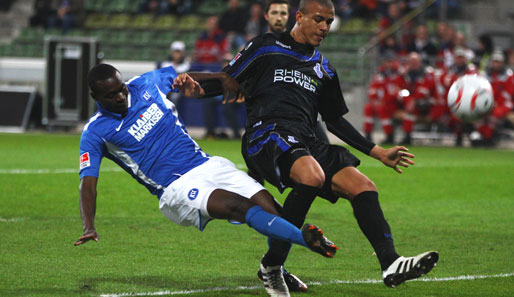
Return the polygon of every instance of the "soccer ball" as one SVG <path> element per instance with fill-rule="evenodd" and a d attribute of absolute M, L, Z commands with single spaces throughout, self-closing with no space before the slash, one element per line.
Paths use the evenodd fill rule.
<path fill-rule="evenodd" d="M 494 104 L 494 99 L 491 85 L 485 77 L 474 74 L 465 75 L 454 82 L 450 88 L 447 99 L 448 106 L 453 114 L 464 122 L 472 122 L 489 114 Z"/>

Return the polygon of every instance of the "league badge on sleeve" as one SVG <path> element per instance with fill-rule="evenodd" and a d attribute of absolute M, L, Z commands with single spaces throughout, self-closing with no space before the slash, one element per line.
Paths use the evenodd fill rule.
<path fill-rule="evenodd" d="M 229 64 L 231 66 L 233 66 L 236 62 L 241 56 L 241 53 L 238 53 Z"/>
<path fill-rule="evenodd" d="M 85 168 L 90 166 L 90 161 L 89 154 L 90 153 L 86 152 L 80 155 L 80 170 L 84 169 Z"/>

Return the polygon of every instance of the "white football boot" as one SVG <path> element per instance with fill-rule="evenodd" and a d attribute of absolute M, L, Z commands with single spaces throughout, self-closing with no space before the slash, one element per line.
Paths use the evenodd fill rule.
<path fill-rule="evenodd" d="M 290 297 L 289 291 L 284 279 L 282 271 L 282 265 L 264 267 L 261 262 L 260 266 L 260 270 L 262 274 L 262 278 L 266 292 L 272 297 Z"/>
<path fill-rule="evenodd" d="M 436 264 L 439 257 L 438 253 L 434 251 L 429 251 L 413 257 L 405 257 L 401 256 L 394 261 L 387 269 L 383 271 L 383 282 L 389 287 L 393 288 L 408 280 L 414 279 L 422 276 L 428 273 Z"/>

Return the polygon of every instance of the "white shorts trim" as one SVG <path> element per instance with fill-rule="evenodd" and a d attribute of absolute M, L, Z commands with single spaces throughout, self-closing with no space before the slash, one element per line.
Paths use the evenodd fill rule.
<path fill-rule="evenodd" d="M 201 230 L 203 230 L 208 222 L 213 219 L 209 214 L 207 210 L 207 202 L 212 192 L 217 189 L 221 189 L 238 194 L 249 199 L 258 192 L 265 188 L 245 173 L 237 168 L 232 162 L 222 157 L 211 157 L 209 160 L 186 173 L 167 187 L 160 199 L 159 203 L 159 207 L 164 216 L 176 223 L 183 226 L 195 226 Z"/>

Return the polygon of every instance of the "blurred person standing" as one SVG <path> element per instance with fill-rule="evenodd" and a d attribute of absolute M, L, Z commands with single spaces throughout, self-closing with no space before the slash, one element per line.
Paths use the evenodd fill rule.
<path fill-rule="evenodd" d="M 190 58 L 186 54 L 186 50 L 184 42 L 180 41 L 173 41 L 170 46 L 170 53 L 166 60 L 162 61 L 157 61 L 156 65 L 156 69 L 164 68 L 165 67 L 171 66 L 175 69 L 178 74 L 184 73 L 190 70 L 191 66 Z M 179 106 L 180 98 L 183 96 L 179 93 L 171 92 L 167 94 L 167 98 L 172 101 L 175 105 Z"/>
<path fill-rule="evenodd" d="M 173 41 L 170 46 L 170 53 L 166 60 L 157 62 L 156 69 L 171 66 L 173 66 L 177 73 L 183 73 L 187 72 L 191 68 L 191 64 L 190 57 L 187 56 L 186 52 L 185 43 L 182 41 Z"/>
<path fill-rule="evenodd" d="M 216 63 L 220 69 L 220 63 L 224 54 L 229 51 L 229 45 L 226 36 L 223 32 L 218 25 L 218 17 L 213 15 L 206 18 L 206 30 L 202 32 L 198 38 L 195 43 L 194 54 L 194 62 L 198 63 L 207 64 Z"/>
<path fill-rule="evenodd" d="M 419 122 L 430 123 L 434 121 L 434 107 L 441 104 L 436 87 L 434 73 L 433 69 L 424 65 L 420 55 L 417 53 L 413 52 L 408 55 L 406 70 L 399 78 L 399 87 L 401 91 L 399 93 L 399 99 L 402 103 L 404 112 L 403 116 L 402 125 L 405 135 L 404 139 L 401 142 L 401 144 L 411 144 L 411 134 L 414 128 L 414 123 Z"/>
<path fill-rule="evenodd" d="M 505 66 L 505 60 L 504 53 L 500 50 L 495 50 L 491 57 L 491 61 L 484 74 L 491 84 L 493 90 L 494 100 L 494 106 L 488 117 L 481 119 L 474 124 L 479 133 L 479 137 L 472 137 L 472 145 L 485 146 L 489 146 L 494 145 L 494 137 L 497 131 L 497 129 L 504 121 L 509 114 L 513 109 L 514 83 L 514 76 L 513 71 Z"/>
<path fill-rule="evenodd" d="M 488 34 L 483 34 L 478 37 L 478 48 L 474 51 L 475 56 L 472 62 L 475 64 L 479 71 L 485 71 L 486 68 L 490 61 L 491 56 L 493 52 L 494 46 L 493 40 Z"/>
<path fill-rule="evenodd" d="M 446 103 L 446 100 L 448 96 L 449 89 L 456 80 L 465 75 L 472 74 L 476 74 L 477 70 L 473 63 L 469 63 L 467 52 L 465 49 L 459 47 L 454 49 L 454 64 L 450 67 L 446 69 L 438 69 L 435 71 L 436 83 L 438 90 L 438 92 L 441 96 L 440 104 L 434 107 L 434 112 L 432 113 L 439 123 L 453 131 L 456 136 L 456 146 L 462 146 L 462 134 L 468 130 L 469 130 L 468 126 L 462 122 L 450 112 L 449 108 Z"/>
<path fill-rule="evenodd" d="M 392 51 L 384 55 L 383 61 L 377 74 L 375 74 L 368 89 L 368 101 L 364 107 L 364 132 L 367 139 L 372 140 L 371 134 L 374 128 L 374 119 L 378 118 L 381 124 L 384 133 L 386 137 L 384 143 L 389 144 L 394 144 L 394 133 L 393 118 L 399 107 L 398 97 L 399 87 L 398 83 L 399 77 L 398 65 L 395 54 Z"/>
<path fill-rule="evenodd" d="M 454 51 L 456 48 L 460 48 L 465 51 L 468 61 L 470 61 L 474 58 L 474 54 L 473 50 L 471 50 L 467 44 L 467 39 L 464 33 L 460 31 L 456 31 L 454 35 L 452 40 L 451 47 L 446 48 L 442 51 L 442 55 L 444 62 L 444 67 L 447 68 L 451 67 L 454 63 Z"/>
<path fill-rule="evenodd" d="M 51 3 L 51 10 L 50 14 L 48 18 L 48 28 L 60 28 L 65 33 L 74 26 L 78 25 L 81 21 L 84 13 L 83 8 L 83 1 L 75 0 L 52 0 Z"/>
<path fill-rule="evenodd" d="M 193 62 L 191 66 L 191 71 L 215 72 L 220 71 L 224 55 L 229 51 L 229 43 L 224 32 L 218 27 L 218 17 L 213 15 L 206 18 L 206 30 L 201 33 L 195 43 L 194 56 Z M 204 123 L 206 130 L 206 132 L 203 138 L 207 139 L 228 138 L 227 134 L 216 134 L 216 127 L 218 122 L 217 117 L 217 111 L 220 104 L 220 98 L 216 97 L 213 97 L 202 100 L 203 107 Z"/>
<path fill-rule="evenodd" d="M 263 16 L 263 9 L 260 3 L 255 2 L 251 4 L 250 9 L 249 17 L 245 27 L 246 39 L 248 41 L 252 39 L 256 36 L 266 32 L 267 30 L 267 25 L 266 21 Z"/>
<path fill-rule="evenodd" d="M 436 46 L 432 42 L 426 25 L 422 24 L 416 27 L 415 38 L 411 42 L 406 45 L 406 51 L 410 53 L 411 52 L 416 52 L 420 54 L 425 65 L 433 65 L 436 56 L 438 51 Z"/>
<path fill-rule="evenodd" d="M 248 17 L 248 13 L 243 9 L 240 6 L 239 0 L 228 0 L 228 9 L 220 16 L 219 21 L 219 28 L 226 34 L 229 41 L 230 48 L 233 50 L 239 50 L 246 42 L 245 33 L 246 25 Z"/>

